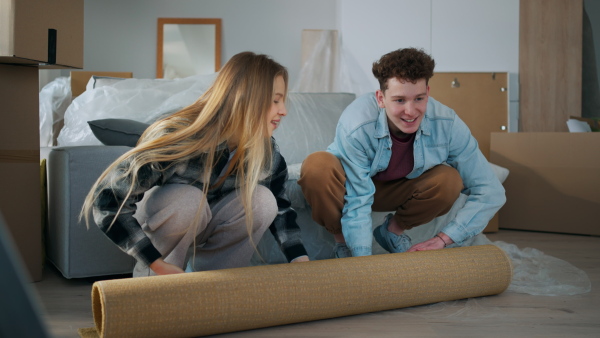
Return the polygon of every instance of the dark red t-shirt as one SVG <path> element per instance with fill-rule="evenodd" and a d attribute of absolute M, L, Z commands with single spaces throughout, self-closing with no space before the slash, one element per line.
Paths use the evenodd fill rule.
<path fill-rule="evenodd" d="M 390 133 L 392 142 L 392 152 L 389 164 L 385 170 L 378 173 L 372 178 L 379 181 L 389 181 L 403 178 L 413 170 L 414 163 L 413 148 L 415 137 L 415 133 L 412 134 L 405 138 L 399 138 Z"/>

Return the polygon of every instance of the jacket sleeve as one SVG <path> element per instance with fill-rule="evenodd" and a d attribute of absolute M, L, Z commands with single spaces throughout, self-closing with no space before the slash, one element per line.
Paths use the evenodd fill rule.
<path fill-rule="evenodd" d="M 291 203 L 285 191 L 285 183 L 288 177 L 287 166 L 283 157 L 277 151 L 274 155 L 273 169 L 272 170 L 273 174 L 269 181 L 268 187 L 275 197 L 278 208 L 278 212 L 273 222 L 270 226 L 270 230 L 280 247 L 289 262 L 298 257 L 308 254 L 302 242 L 301 231 L 296 221 L 297 215 L 295 210 L 291 207 Z"/>
<path fill-rule="evenodd" d="M 143 262 L 148 265 L 163 255 L 155 248 L 133 215 L 137 209 L 135 203 L 141 200 L 143 194 L 157 183 L 161 176 L 160 171 L 156 170 L 156 165 L 146 165 L 139 170 L 137 179 L 133 181 L 131 175 L 124 174 L 129 165 L 127 159 L 114 168 L 105 178 L 98 187 L 93 205 L 93 218 L 100 229 L 122 250 L 132 256 L 137 260 Z"/>
<path fill-rule="evenodd" d="M 370 168 L 372 161 L 364 147 L 368 141 L 362 138 L 365 135 L 355 134 L 349 134 L 339 123 L 338 125 L 334 142 L 340 160 L 346 174 L 346 190 L 345 203 L 342 212 L 342 231 L 347 244 L 352 252 L 353 256 L 366 256 L 372 254 L 372 230 L 371 207 L 374 201 L 375 187 L 370 177 Z"/>
<path fill-rule="evenodd" d="M 448 164 L 457 169 L 463 181 L 464 187 L 463 193 L 468 196 L 464 206 L 458 211 L 456 217 L 442 229 L 455 243 L 459 244 L 483 231 L 488 222 L 506 201 L 505 190 L 493 171 L 487 160 L 481 152 L 477 142 L 466 125 L 459 117 L 455 115 L 449 146 Z"/>

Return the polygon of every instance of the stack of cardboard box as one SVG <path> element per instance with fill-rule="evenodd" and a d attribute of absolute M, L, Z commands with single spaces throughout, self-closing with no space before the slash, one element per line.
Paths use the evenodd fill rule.
<path fill-rule="evenodd" d="M 600 235 L 600 132 L 577 133 L 559 132 L 522 132 L 518 133 L 491 133 L 491 162 L 507 168 L 511 171 L 504 183 L 508 200 L 500 211 L 501 228 L 590 235 Z"/>
<path fill-rule="evenodd" d="M 39 76 L 38 72 L 40 68 L 83 68 L 83 0 L 0 0 L 0 114 L 2 121 L 0 125 L 0 211 L 8 224 L 11 234 L 33 280 L 37 281 L 41 279 L 43 262 L 41 194 L 46 192 L 41 190 L 39 143 Z"/>

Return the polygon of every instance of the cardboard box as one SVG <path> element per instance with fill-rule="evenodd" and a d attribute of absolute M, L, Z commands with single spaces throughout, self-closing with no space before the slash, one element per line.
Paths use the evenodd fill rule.
<path fill-rule="evenodd" d="M 43 263 L 42 240 L 42 220 L 40 160 L 39 109 L 39 81 L 38 68 L 83 68 L 83 0 L 0 0 L 0 103 L 0 113 L 2 120 L 0 127 L 0 208 L 13 238 L 33 281 L 41 280 Z"/>
<path fill-rule="evenodd" d="M 499 228 L 499 213 L 496 213 L 488 223 L 486 227 L 484 228 L 483 232 L 486 233 L 491 233 L 498 232 Z"/>
<path fill-rule="evenodd" d="M 132 72 L 110 72 L 88 71 L 70 71 L 71 87 L 72 100 L 84 92 L 89 81 L 92 76 L 112 77 L 119 78 L 132 78 L 133 74 Z"/>
<path fill-rule="evenodd" d="M 83 68 L 83 7 L 84 1 L 78 0 L 0 0 L 0 63 L 31 65 L 39 65 L 43 68 Z"/>
<path fill-rule="evenodd" d="M 509 169 L 510 173 L 504 183 L 508 200 L 500 212 L 500 228 L 592 235 L 600 235 L 600 133 L 531 132 L 533 133 L 492 133 L 491 144 L 491 162 Z"/>
<path fill-rule="evenodd" d="M 39 122 L 38 69 L 34 67 L 28 67 L 0 64 L 0 114 L 2 118 L 0 129 L 0 209 L 33 281 L 41 280 L 43 261 L 42 244 L 41 211 L 39 135 Z"/>

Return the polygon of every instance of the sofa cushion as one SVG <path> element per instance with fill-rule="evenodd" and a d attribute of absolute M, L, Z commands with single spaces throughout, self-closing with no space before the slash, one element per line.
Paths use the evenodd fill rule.
<path fill-rule="evenodd" d="M 97 139 L 105 145 L 117 145 L 134 147 L 140 137 L 149 125 L 145 123 L 127 119 L 101 119 L 99 120 L 88 121 L 90 128 Z"/>

